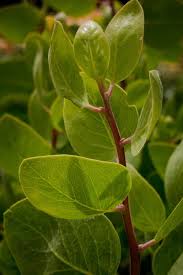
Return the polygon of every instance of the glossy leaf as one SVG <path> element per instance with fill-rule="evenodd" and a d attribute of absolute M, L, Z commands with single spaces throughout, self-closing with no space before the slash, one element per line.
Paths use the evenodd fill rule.
<path fill-rule="evenodd" d="M 165 190 L 169 205 L 172 208 L 178 203 L 183 196 L 183 180 L 182 182 L 183 176 L 183 140 L 177 147 L 169 159 L 165 174 Z"/>
<path fill-rule="evenodd" d="M 121 81 L 128 77 L 131 72 L 133 71 L 139 60 L 140 55 L 142 50 L 144 29 L 144 17 L 142 8 L 140 4 L 137 0 L 130 0 L 126 5 L 121 8 L 118 12 L 112 19 L 107 27 L 105 32 L 110 45 L 110 54 L 109 75 L 109 79 L 116 83 Z"/>
<path fill-rule="evenodd" d="M 120 243 L 119 238 L 110 221 L 103 215 L 97 216 L 91 219 L 81 220 L 75 220 L 57 219 L 49 216 L 37 210 L 29 204 L 27 200 L 23 200 L 11 207 L 5 214 L 5 230 L 8 243 L 11 251 L 14 256 L 19 267 L 22 275 L 63 274 L 70 274 L 74 275 L 85 274 L 94 274 L 98 275 L 103 274 L 109 275 L 116 274 L 120 259 Z"/>
<path fill-rule="evenodd" d="M 60 22 L 56 22 L 53 32 L 52 37 L 51 44 L 49 52 L 49 63 L 50 71 L 55 88 L 57 90 L 58 94 L 64 97 L 69 99 L 77 105 L 84 106 L 87 102 L 87 98 L 83 84 L 82 79 L 79 73 L 79 69 L 77 65 L 75 60 L 73 46 L 62 26 Z"/>
<path fill-rule="evenodd" d="M 69 140 L 71 144 L 74 149 L 79 155 L 91 158 L 103 160 L 112 160 L 116 159 L 116 151 L 113 139 L 107 122 L 103 114 L 95 113 L 85 109 L 81 109 L 75 106 L 70 102 L 66 100 L 64 106 L 64 117 L 65 127 Z M 120 131 L 124 137 L 128 137 L 134 133 L 137 123 L 138 116 L 136 108 L 133 106 L 129 106 L 127 101 L 127 97 L 125 93 L 119 86 L 115 86 L 111 100 L 111 105 Z M 103 104 L 95 81 L 87 77 L 84 77 L 84 80 L 87 92 L 89 96 L 89 102 L 95 106 L 102 106 Z"/>
<path fill-rule="evenodd" d="M 98 80 L 101 78 L 103 78 L 105 74 L 109 64 L 110 52 L 109 45 L 106 37 L 101 27 L 96 22 L 92 21 L 88 21 L 79 28 L 76 34 L 74 41 L 74 49 L 77 62 L 80 67 L 91 77 Z"/>
<path fill-rule="evenodd" d="M 23 189 L 26 195 L 32 204 L 39 209 L 53 216 L 68 219 L 81 219 L 111 211 L 126 197 L 130 190 L 131 184 L 127 169 L 119 164 L 110 163 L 87 159 L 76 156 L 66 155 L 60 156 L 51 156 L 31 158 L 24 160 L 20 168 L 20 181 Z"/>
<path fill-rule="evenodd" d="M 41 14 L 38 9 L 34 7 L 34 6 L 27 3 L 22 3 L 20 4 L 7 6 L 7 7 L 0 9 L 0 33 L 4 35 L 9 40 L 13 42 L 19 43 L 22 42 L 25 37 L 28 33 L 29 32 L 33 31 L 38 30 L 39 24 L 41 23 L 42 17 L 41 19 Z"/>
<path fill-rule="evenodd" d="M 14 117 L 9 115 L 4 115 L 0 121 L 0 166 L 8 173 L 13 176 L 18 177 L 18 169 L 20 164 L 24 158 L 34 156 L 41 155 L 45 155 L 50 153 L 50 148 L 49 144 L 30 127 L 28 125 Z"/>
<path fill-rule="evenodd" d="M 163 204 L 159 196 L 159 195 L 145 179 L 130 165 L 128 165 L 128 169 L 132 180 L 132 188 L 129 195 L 130 206 L 133 220 L 135 227 L 144 232 L 156 232 L 165 220 L 165 209 Z"/>
<path fill-rule="evenodd" d="M 155 240 L 158 242 L 167 237 L 171 231 L 172 231 L 179 225 L 183 222 L 183 214 L 182 216 L 183 208 L 183 198 L 176 206 L 174 209 L 163 224 L 160 228 L 155 236 Z"/>
<path fill-rule="evenodd" d="M 88 13 L 96 8 L 96 0 L 76 0 L 78 1 L 72 0 L 66 0 L 68 1 L 62 0 L 45 0 L 49 5 L 50 6 L 59 11 L 62 11 L 69 15 L 76 16 L 80 16 L 84 15 Z"/>
<path fill-rule="evenodd" d="M 141 150 L 150 136 L 160 116 L 162 107 L 162 85 L 157 71 L 150 71 L 149 75 L 150 81 L 150 89 L 146 100 L 140 115 L 137 127 L 133 136 L 132 137 L 132 143 L 131 147 L 132 153 L 133 155 L 137 155 Z"/>
<path fill-rule="evenodd" d="M 156 275 L 181 275 L 183 268 L 182 270 L 182 265 L 183 245 L 183 237 L 182 230 L 178 230 L 174 231 L 163 241 L 161 245 L 156 251 L 154 255 L 153 262 L 153 274 Z"/>
<path fill-rule="evenodd" d="M 175 145 L 169 143 L 157 142 L 152 142 L 148 145 L 150 156 L 151 158 L 154 166 L 161 177 L 163 179 L 164 179 L 166 167 L 169 159 L 175 148 Z"/>

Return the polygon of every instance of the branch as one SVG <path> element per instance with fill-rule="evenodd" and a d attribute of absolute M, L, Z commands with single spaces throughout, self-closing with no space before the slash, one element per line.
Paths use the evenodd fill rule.
<path fill-rule="evenodd" d="M 143 244 L 140 244 L 138 247 L 140 252 L 144 251 L 145 249 L 149 248 L 157 243 L 156 242 L 154 239 L 151 240 Z"/>
<path fill-rule="evenodd" d="M 128 145 L 126 144 L 131 144 L 131 137 L 127 138 L 121 138 L 120 143 L 121 146 Z"/>
<path fill-rule="evenodd" d="M 132 275 L 139 275 L 140 273 L 140 256 L 139 249 L 134 230 L 132 223 L 131 215 L 130 210 L 128 199 L 128 197 L 124 200 L 123 204 L 125 208 L 125 212 L 121 211 L 122 217 L 124 222 L 125 230 L 127 235 L 130 251 L 130 260 L 131 258 L 130 273 Z M 103 100 L 105 109 L 105 116 L 111 130 L 116 147 L 117 154 L 118 158 L 118 163 L 122 165 L 126 166 L 126 162 L 125 155 L 124 146 L 120 145 L 121 138 L 122 140 L 115 118 L 109 102 L 109 97 L 105 96 L 106 91 L 103 83 L 99 82 L 98 84 L 99 90 Z"/>
<path fill-rule="evenodd" d="M 100 113 L 104 113 L 105 112 L 105 108 L 103 107 L 99 107 L 88 104 L 88 105 L 85 106 L 85 108 L 93 112 Z"/>

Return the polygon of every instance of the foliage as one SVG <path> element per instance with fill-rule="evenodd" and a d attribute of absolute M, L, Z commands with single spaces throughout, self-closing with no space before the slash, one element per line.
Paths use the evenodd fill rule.
<path fill-rule="evenodd" d="M 31 1 L 21 1 L 7 5 L 2 2 L 0 10 L 0 180 L 0 274 L 5 275 L 81 274 L 106 275 L 123 274 L 140 275 L 140 257 L 141 259 L 141 274 L 166 275 L 181 275 L 183 268 L 183 186 L 182 182 L 183 170 L 183 110 L 182 106 L 183 74 L 182 65 L 178 58 L 182 49 L 181 21 L 183 14 L 183 1 L 160 0 L 155 6 L 149 1 L 131 0 L 127 1 L 61 0 L 45 0 L 38 3 Z"/>

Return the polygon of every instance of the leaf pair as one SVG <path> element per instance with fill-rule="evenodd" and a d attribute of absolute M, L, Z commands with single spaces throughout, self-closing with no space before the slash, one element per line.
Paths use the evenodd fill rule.
<path fill-rule="evenodd" d="M 124 79 L 129 75 L 136 65 L 139 59 L 143 43 L 144 21 L 143 11 L 138 1 L 136 0 L 131 0 L 116 14 L 109 24 L 104 34 L 102 29 L 97 23 L 90 21 L 80 27 L 74 39 L 74 48 L 63 28 L 61 24 L 57 22 L 54 29 L 49 55 L 49 64 L 52 77 L 56 90 L 63 96 L 70 100 L 77 105 L 85 107 L 88 103 L 86 91 L 84 89 L 82 81 L 79 72 L 79 67 L 91 77 L 97 80 L 103 79 L 107 76 L 112 83 L 117 83 Z"/>

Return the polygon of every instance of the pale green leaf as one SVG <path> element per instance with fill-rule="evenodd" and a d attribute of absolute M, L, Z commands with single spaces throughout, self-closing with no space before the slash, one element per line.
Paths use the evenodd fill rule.
<path fill-rule="evenodd" d="M 106 37 L 101 27 L 96 22 L 92 21 L 88 21 L 79 28 L 76 34 L 74 41 L 74 49 L 77 62 L 80 67 L 91 77 L 98 80 L 101 78 L 103 78 L 105 74 L 109 64 L 110 52 L 109 45 Z"/>
<path fill-rule="evenodd" d="M 82 79 L 79 73 L 79 69 L 76 63 L 74 53 L 73 46 L 62 26 L 60 22 L 56 22 L 53 32 L 51 42 L 49 53 L 49 64 L 51 76 L 56 90 L 58 94 L 70 100 L 76 104 L 76 105 L 83 106 L 87 103 L 87 98 L 84 87 Z"/>
<path fill-rule="evenodd" d="M 110 129 L 104 115 L 103 114 L 95 113 L 85 109 L 81 109 L 76 106 L 70 102 L 66 100 L 64 106 L 64 116 L 65 128 L 70 142 L 75 151 L 80 155 L 91 158 L 99 159 L 104 160 L 112 160 L 116 159 L 116 150 Z M 137 124 L 138 116 L 136 108 L 128 105 L 126 93 L 117 85 L 114 88 L 113 94 L 111 98 L 111 104 L 119 129 L 123 137 L 127 137 L 133 134 L 135 130 Z M 96 106 L 102 106 L 103 104 L 98 88 L 95 81 L 88 77 L 83 76 L 90 103 Z"/>
<path fill-rule="evenodd" d="M 100 275 L 102 274 L 107 275 L 116 274 L 120 259 L 121 254 L 120 250 L 120 240 L 110 221 L 103 215 L 97 216 L 93 218 L 84 220 L 75 220 L 57 219 L 35 209 L 27 200 L 23 200 L 10 208 L 5 215 L 5 229 L 7 241 L 11 251 L 16 260 L 22 275 L 68 274 L 76 275 L 83 274 Z"/>
<path fill-rule="evenodd" d="M 21 165 L 22 160 L 28 157 L 42 155 L 46 155 L 50 153 L 50 148 L 49 144 L 30 127 L 28 125 L 14 117 L 9 115 L 4 115 L 0 121 L 0 167 L 4 169 L 8 173 L 13 176 L 18 177 L 18 170 L 20 163 Z"/>
<path fill-rule="evenodd" d="M 131 146 L 132 153 L 133 155 L 137 155 L 141 150 L 150 136 L 160 116 L 162 107 L 162 98 L 163 96 L 161 80 L 160 80 L 158 72 L 154 70 L 155 71 L 150 71 L 149 75 L 150 81 L 150 89 L 144 105 L 140 115 L 137 127 L 131 141 L 132 145 Z"/>
<path fill-rule="evenodd" d="M 182 198 L 180 202 L 179 202 L 171 213 L 163 224 L 160 228 L 155 236 L 155 240 L 158 242 L 165 238 L 165 237 L 169 235 L 170 232 L 174 230 L 177 226 L 181 224 L 183 220 L 183 214 L 182 216 L 183 210 L 183 200 Z"/>
<path fill-rule="evenodd" d="M 109 75 L 109 79 L 116 83 L 128 77 L 131 72 L 133 71 L 139 60 L 142 49 L 143 42 L 144 28 L 144 17 L 143 10 L 140 4 L 137 0 L 131 0 L 118 11 L 118 12 L 112 19 L 107 27 L 105 32 L 110 45 L 110 54 Z"/>
<path fill-rule="evenodd" d="M 182 271 L 183 269 L 182 265 L 183 261 L 182 256 L 183 258 L 183 237 L 182 230 L 177 230 L 172 232 L 171 233 L 164 241 L 163 241 L 161 245 L 156 251 L 154 255 L 153 262 L 153 274 L 156 275 L 182 275 Z"/>
<path fill-rule="evenodd" d="M 135 227 L 144 232 L 156 232 L 165 220 L 165 209 L 163 204 L 159 196 L 159 195 L 147 181 L 130 165 L 128 165 L 128 169 L 132 180 L 132 187 L 130 192 L 129 195 L 130 206 L 132 215 L 133 222 L 135 226 Z"/>
<path fill-rule="evenodd" d="M 4 35 L 9 40 L 13 42 L 18 43 L 22 42 L 26 35 L 30 32 L 38 30 L 40 24 L 42 19 L 40 11 L 34 6 L 27 3 L 19 3 L 21 4 L 7 6 L 7 7 L 0 9 L 0 33 Z"/>
<path fill-rule="evenodd" d="M 173 208 L 180 200 L 183 196 L 183 140 L 177 147 L 169 159 L 165 174 L 165 190 L 168 202 L 171 208 Z"/>
<path fill-rule="evenodd" d="M 131 186 L 131 182 L 126 168 L 118 164 L 105 162 L 83 158 L 82 157 L 67 155 L 62 155 L 58 156 L 48 156 L 31 158 L 24 160 L 20 168 L 20 181 L 25 194 L 33 205 L 39 209 L 53 216 L 68 219 L 78 219 L 85 218 L 107 212 L 111 212 L 129 193 Z"/>
<path fill-rule="evenodd" d="M 164 179 L 166 167 L 169 159 L 175 148 L 175 146 L 174 144 L 159 142 L 151 142 L 148 146 L 149 152 L 154 166 L 161 177 L 163 179 Z"/>

